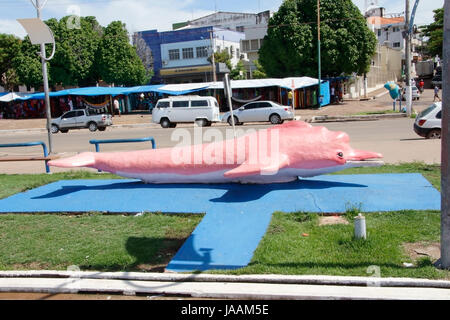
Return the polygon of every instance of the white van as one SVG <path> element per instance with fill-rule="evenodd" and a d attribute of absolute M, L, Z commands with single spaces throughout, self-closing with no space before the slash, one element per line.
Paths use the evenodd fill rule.
<path fill-rule="evenodd" d="M 189 123 L 194 122 L 201 126 L 209 126 L 214 122 L 220 122 L 220 114 L 218 102 L 214 97 L 206 96 L 190 95 L 192 96 L 179 96 L 160 99 L 153 110 L 152 117 L 152 121 L 155 123 L 159 123 L 164 128 L 175 127 L 177 123 Z"/>

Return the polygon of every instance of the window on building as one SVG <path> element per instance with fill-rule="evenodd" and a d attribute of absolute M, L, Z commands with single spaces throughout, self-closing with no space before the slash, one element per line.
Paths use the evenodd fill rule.
<path fill-rule="evenodd" d="M 250 48 L 249 40 L 242 40 L 242 48 L 243 52 L 247 52 L 251 49 Z"/>
<path fill-rule="evenodd" d="M 230 57 L 233 58 L 235 53 L 234 46 L 230 46 L 229 51 L 230 49 Z"/>
<path fill-rule="evenodd" d="M 172 49 L 170 50 L 169 51 L 169 60 L 179 60 L 180 58 L 180 56 L 179 49 Z"/>
<path fill-rule="evenodd" d="M 378 37 L 380 37 L 382 32 L 382 30 L 380 29 L 378 29 Z"/>
<path fill-rule="evenodd" d="M 237 32 L 244 32 L 244 26 L 237 26 L 236 29 Z"/>
<path fill-rule="evenodd" d="M 401 44 L 399 43 L 401 42 L 394 42 L 393 45 L 394 48 L 399 48 Z"/>
<path fill-rule="evenodd" d="M 250 43 L 251 50 L 259 50 L 259 43 L 258 39 L 253 39 L 255 40 L 251 40 Z"/>
<path fill-rule="evenodd" d="M 236 48 L 236 57 L 239 58 L 240 58 L 240 52 L 239 48 Z"/>
<path fill-rule="evenodd" d="M 259 39 L 260 44 L 259 48 L 261 48 L 263 44 L 264 39 Z"/>
<path fill-rule="evenodd" d="M 182 52 L 183 59 L 190 59 L 194 58 L 193 48 L 184 48 L 183 47 Z"/>
<path fill-rule="evenodd" d="M 393 27 L 393 32 L 400 32 L 400 27 Z"/>
<path fill-rule="evenodd" d="M 197 58 L 206 57 L 208 56 L 208 51 L 206 46 L 201 46 L 203 47 L 197 47 L 196 50 L 196 54 Z"/>

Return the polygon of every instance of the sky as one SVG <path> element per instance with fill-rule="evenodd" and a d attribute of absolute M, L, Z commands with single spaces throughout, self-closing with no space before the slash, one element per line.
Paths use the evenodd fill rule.
<path fill-rule="evenodd" d="M 156 29 L 160 31 L 171 30 L 172 24 L 197 18 L 219 11 L 255 13 L 267 10 L 277 11 L 283 0 L 150 0 L 40 0 L 41 3 L 47 2 L 42 10 L 42 19 L 55 18 L 59 19 L 67 15 L 95 16 L 101 25 L 106 26 L 112 21 L 119 20 L 125 23 L 130 34 L 137 31 Z M 0 33 L 10 33 L 22 38 L 26 33 L 16 19 L 21 18 L 31 18 L 36 17 L 36 11 L 30 0 L 0 0 Z M 415 22 L 418 26 L 433 22 L 433 9 L 443 8 L 444 0 L 420 0 Z M 379 5 L 385 7 L 387 13 L 403 13 L 405 9 L 405 0 L 378 0 Z M 352 0 L 363 12 L 365 5 L 365 0 Z M 411 10 L 415 0 L 410 0 Z"/>

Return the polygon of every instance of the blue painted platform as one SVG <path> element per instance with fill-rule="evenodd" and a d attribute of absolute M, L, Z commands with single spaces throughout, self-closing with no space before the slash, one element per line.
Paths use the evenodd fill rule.
<path fill-rule="evenodd" d="M 440 210 L 440 194 L 421 174 L 378 174 L 374 175 L 328 175 L 281 184 L 259 185 L 217 184 L 144 184 L 137 180 L 63 180 L 0 200 L 0 213 L 29 212 L 84 212 L 88 211 L 125 213 L 142 212 L 193 213 L 207 213 L 202 220 L 166 268 L 173 271 L 186 271 L 216 269 L 232 269 L 246 266 L 250 261 L 259 242 L 264 235 L 270 222 L 272 213 L 276 211 L 293 212 L 299 211 L 314 212 L 343 212 L 353 208 L 358 208 L 363 212 L 409 210 Z"/>

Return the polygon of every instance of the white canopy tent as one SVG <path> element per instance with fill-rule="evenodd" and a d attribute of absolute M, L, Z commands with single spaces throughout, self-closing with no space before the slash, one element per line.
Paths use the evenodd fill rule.
<path fill-rule="evenodd" d="M 25 99 L 29 97 L 31 95 L 26 93 L 20 93 L 12 92 L 10 93 L 9 93 L 0 97 L 0 102 L 9 102 L 15 100 Z"/>

